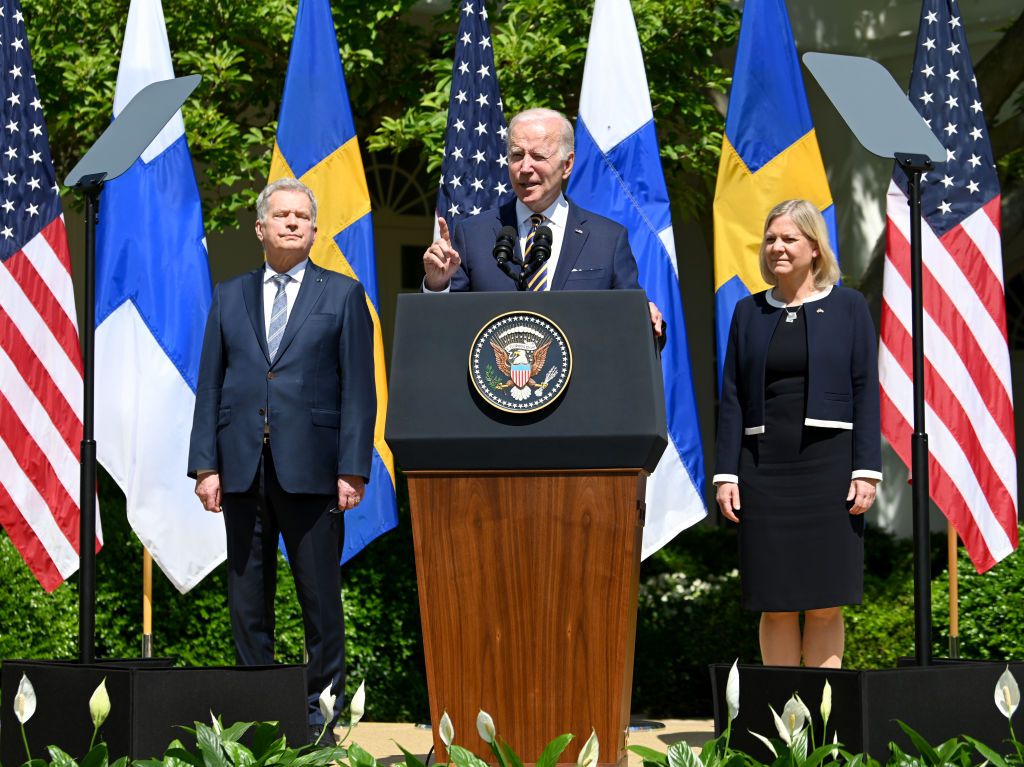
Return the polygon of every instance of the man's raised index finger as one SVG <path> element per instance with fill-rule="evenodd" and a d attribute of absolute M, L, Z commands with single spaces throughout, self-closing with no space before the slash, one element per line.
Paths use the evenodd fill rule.
<path fill-rule="evenodd" d="M 451 246 L 451 240 L 448 225 L 444 217 L 438 217 L 439 236 L 447 245 Z"/>

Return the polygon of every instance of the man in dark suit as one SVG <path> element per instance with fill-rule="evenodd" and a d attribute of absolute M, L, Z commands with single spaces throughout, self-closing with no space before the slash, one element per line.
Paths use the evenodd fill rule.
<path fill-rule="evenodd" d="M 316 202 L 310 189 L 294 179 L 282 179 L 267 186 L 257 200 L 256 234 L 264 248 L 266 263 L 256 270 L 219 284 L 215 290 L 203 344 L 188 464 L 189 475 L 197 480 L 195 492 L 209 512 L 223 512 L 227 537 L 229 605 L 238 664 L 259 665 L 274 663 L 274 608 L 278 537 L 283 537 L 302 609 L 308 659 L 307 672 L 311 737 L 319 735 L 325 722 L 317 704 L 321 691 L 330 685 L 338 701 L 332 726 L 344 699 L 344 631 L 339 566 L 344 512 L 359 505 L 370 470 L 376 405 L 371 320 L 362 286 L 352 278 L 315 266 L 308 257 L 316 235 Z"/>
<path fill-rule="evenodd" d="M 570 121 L 556 110 L 530 109 L 515 115 L 508 125 L 508 171 L 515 200 L 462 221 L 451 234 L 443 217 L 438 219 L 439 237 L 426 251 L 423 258 L 425 274 L 424 292 L 514 290 L 514 283 L 497 265 L 492 255 L 497 237 L 504 226 L 511 226 L 519 234 L 516 249 L 520 255 L 529 249 L 532 235 L 541 224 L 549 227 L 553 236 L 549 261 L 528 281 L 530 290 L 639 289 L 637 268 L 624 226 L 582 208 L 562 195 L 562 185 L 569 177 L 574 163 L 574 133 Z M 649 304 L 655 332 L 661 333 L 662 317 L 654 303 Z"/>

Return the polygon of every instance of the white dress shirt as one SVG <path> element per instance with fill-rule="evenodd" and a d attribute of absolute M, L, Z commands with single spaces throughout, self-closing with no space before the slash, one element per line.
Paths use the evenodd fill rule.
<path fill-rule="evenodd" d="M 267 262 L 265 266 L 263 289 L 263 302 L 265 338 L 269 337 L 269 331 L 273 305 L 277 292 L 277 286 L 272 278 L 278 274 Z M 286 299 L 289 317 L 299 291 L 304 274 L 309 261 L 308 257 L 285 273 L 292 278 L 285 286 Z"/>
<path fill-rule="evenodd" d="M 550 290 L 551 279 L 556 270 L 567 223 L 569 205 L 564 196 L 560 193 L 552 205 L 542 212 L 544 219 L 542 223 L 550 228 L 552 235 L 551 253 L 547 263 L 547 283 Z M 516 210 L 518 225 L 520 252 L 525 253 L 526 239 L 533 226 L 530 218 L 535 213 L 517 198 L 516 205 Z"/>

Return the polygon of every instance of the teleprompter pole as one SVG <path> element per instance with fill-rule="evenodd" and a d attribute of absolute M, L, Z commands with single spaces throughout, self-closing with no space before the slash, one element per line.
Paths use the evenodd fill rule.
<path fill-rule="evenodd" d="M 921 204 L 921 174 L 932 168 L 932 163 L 926 155 L 896 153 L 895 159 L 907 175 L 909 183 L 911 276 L 913 385 L 914 432 L 912 438 L 912 459 L 911 464 L 914 549 L 915 615 L 915 657 L 917 665 L 926 666 L 931 664 L 931 616 L 929 504 L 929 457 L 928 438 L 925 429 L 925 379 L 923 327 Z"/>
<path fill-rule="evenodd" d="M 81 187 L 86 197 L 85 236 L 85 315 L 82 333 L 83 361 L 83 436 L 81 444 L 79 602 L 79 661 L 85 665 L 94 661 L 96 572 L 95 566 L 97 464 L 94 431 L 95 327 L 96 250 L 96 227 L 98 216 L 99 196 L 102 189 L 104 174 L 97 174 L 96 178 L 85 180 Z"/>

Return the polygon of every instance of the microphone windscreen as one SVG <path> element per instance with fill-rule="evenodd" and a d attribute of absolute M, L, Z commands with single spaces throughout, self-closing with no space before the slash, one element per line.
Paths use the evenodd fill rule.
<path fill-rule="evenodd" d="M 517 232 L 515 228 L 511 226 L 504 226 L 499 234 L 499 238 L 505 239 L 506 238 L 513 241 L 517 240 Z"/>
<path fill-rule="evenodd" d="M 535 242 L 539 240 L 543 240 L 550 244 L 553 239 L 552 230 L 546 225 L 540 225 L 537 230 L 534 238 Z"/>

